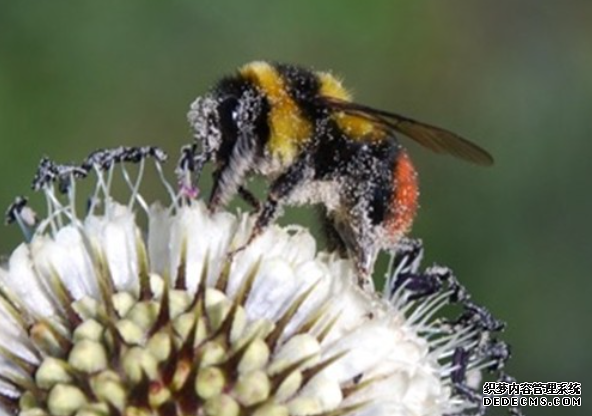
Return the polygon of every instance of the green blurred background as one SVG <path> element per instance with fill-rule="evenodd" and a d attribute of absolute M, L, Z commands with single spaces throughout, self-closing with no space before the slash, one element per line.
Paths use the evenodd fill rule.
<path fill-rule="evenodd" d="M 0 206 L 7 206 L 15 195 L 28 193 L 33 170 L 43 154 L 61 161 L 81 160 L 92 149 L 123 144 L 158 144 L 175 156 L 178 146 L 191 140 L 185 118 L 189 102 L 222 75 L 253 59 L 277 60 L 332 70 L 343 77 L 359 101 L 445 126 L 488 148 L 495 156 L 497 165 L 486 170 L 410 146 L 422 180 L 422 207 L 412 235 L 424 238 L 428 260 L 451 266 L 479 301 L 508 323 L 505 337 L 513 346 L 514 357 L 508 369 L 521 381 L 578 381 L 583 383 L 583 408 L 530 409 L 529 415 L 589 414 L 592 361 L 591 301 L 592 169 L 592 2 L 451 0 L 447 1 L 214 1 L 1 1 L 0 15 Z M 0 252 L 7 253 L 20 241 L 20 232 L 12 226 L 1 230 Z M 287 221 L 310 221 L 310 209 L 287 213 Z"/>

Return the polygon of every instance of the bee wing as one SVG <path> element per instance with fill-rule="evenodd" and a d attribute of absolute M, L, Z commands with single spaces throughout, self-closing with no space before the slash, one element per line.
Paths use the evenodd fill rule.
<path fill-rule="evenodd" d="M 429 149 L 440 154 L 448 154 L 479 165 L 489 166 L 493 164 L 493 158 L 488 152 L 475 144 L 447 130 L 421 122 L 396 114 L 354 103 L 329 97 L 324 97 L 325 104 L 330 108 L 369 120 L 388 130 L 393 130 L 401 133 Z"/>

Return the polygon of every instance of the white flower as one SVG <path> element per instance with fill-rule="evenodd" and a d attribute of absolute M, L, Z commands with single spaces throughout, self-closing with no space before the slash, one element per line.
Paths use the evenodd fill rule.
<path fill-rule="evenodd" d="M 483 367 L 503 361 L 503 353 L 493 357 L 490 333 L 500 328 L 484 325 L 490 316 L 470 302 L 446 269 L 438 268 L 421 274 L 418 265 L 422 247 L 414 243 L 400 252 L 383 296 L 358 289 L 350 262 L 325 253 L 317 254 L 314 239 L 304 228 L 272 226 L 242 251 L 229 255 L 246 242 L 253 223 L 247 215 L 210 214 L 201 202 L 178 196 L 166 185 L 174 200 L 169 207 L 147 205 L 121 161 L 140 161 L 140 178 L 147 157 L 154 156 L 159 174 L 163 155 L 155 148 L 119 149 L 94 153 L 79 167 L 55 165 L 45 159 L 35 180 L 35 187 L 44 191 L 49 207 L 48 216 L 32 230 L 33 217 L 21 198 L 9 212 L 9 219 L 17 221 L 32 238 L 18 247 L 0 270 L 0 416 L 18 413 L 24 416 L 186 415 L 438 415 L 478 412 L 478 393 L 465 382 Z M 86 217 L 76 215 L 75 179 L 93 171 L 97 173 L 97 186 Z M 115 203 L 110 194 L 111 180 L 118 165 L 131 189 L 130 203 Z M 465 302 L 466 314 L 456 321 L 437 321 L 432 317 L 453 296 Z M 138 206 L 147 214 L 148 230 L 142 230 L 135 215 Z M 55 184 L 68 194 L 62 201 L 54 189 Z"/>

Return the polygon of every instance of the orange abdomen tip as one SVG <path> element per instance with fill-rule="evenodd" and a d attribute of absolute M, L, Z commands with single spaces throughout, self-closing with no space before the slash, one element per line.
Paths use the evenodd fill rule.
<path fill-rule="evenodd" d="M 411 227 L 417 211 L 419 194 L 417 174 L 408 154 L 402 149 L 395 162 L 396 166 L 393 173 L 393 185 L 394 191 L 391 200 L 391 214 L 387 226 L 388 231 L 391 236 L 398 238 L 407 232 Z"/>

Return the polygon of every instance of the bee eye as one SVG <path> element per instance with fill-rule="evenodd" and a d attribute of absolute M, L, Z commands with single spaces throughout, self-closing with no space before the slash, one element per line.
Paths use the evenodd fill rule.
<path fill-rule="evenodd" d="M 220 118 L 222 124 L 235 124 L 238 117 L 238 101 L 235 97 L 231 97 L 225 99 L 219 104 L 218 111 Z"/>
<path fill-rule="evenodd" d="M 223 140 L 230 140 L 230 141 L 238 135 L 238 112 L 239 100 L 233 97 L 229 97 L 220 102 L 218 109 L 219 120 L 221 132 L 222 132 Z"/>

